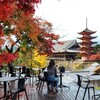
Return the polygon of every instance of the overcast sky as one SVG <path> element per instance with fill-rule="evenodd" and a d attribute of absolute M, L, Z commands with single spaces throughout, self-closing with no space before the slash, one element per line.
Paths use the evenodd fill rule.
<path fill-rule="evenodd" d="M 83 31 L 86 27 L 86 18 L 88 19 L 87 23 L 87 27 L 91 30 L 97 32 L 92 36 L 98 36 L 97 38 L 92 41 L 96 41 L 99 42 L 100 38 L 100 0 L 42 0 L 42 2 L 39 6 L 38 4 L 38 8 L 36 9 L 35 16 L 40 17 L 52 23 L 54 30 L 55 33 L 60 35 L 61 37 L 60 41 L 61 40 L 70 40 L 75 39 L 79 40 L 76 38 L 81 36 L 77 33 Z"/>

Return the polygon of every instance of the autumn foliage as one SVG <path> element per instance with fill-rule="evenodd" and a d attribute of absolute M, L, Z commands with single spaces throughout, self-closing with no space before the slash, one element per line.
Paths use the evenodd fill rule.
<path fill-rule="evenodd" d="M 35 67 L 36 68 L 42 68 L 46 67 L 47 54 L 46 56 L 46 54 L 44 55 L 39 55 L 38 51 L 36 50 L 34 50 L 31 57 L 33 57 L 29 59 L 28 62 L 29 66 L 33 68 Z"/>
<path fill-rule="evenodd" d="M 0 65 L 2 65 L 4 63 L 8 63 L 16 59 L 18 56 L 17 54 L 4 53 L 0 54 Z"/>
<path fill-rule="evenodd" d="M 9 62 L 15 59 L 13 55 L 15 55 L 15 53 L 20 52 L 18 51 L 26 53 L 32 49 L 37 49 L 39 53 L 43 55 L 46 54 L 48 55 L 52 53 L 53 49 L 54 42 L 53 42 L 54 40 L 58 41 L 59 37 L 59 35 L 55 35 L 52 31 L 52 24 L 45 20 L 43 20 L 39 18 L 34 18 L 35 8 L 38 4 L 39 3 L 41 3 L 41 0 L 0 0 L 0 51 L 1 50 L 3 45 L 4 45 L 6 40 L 8 40 L 8 44 L 6 44 L 6 50 L 2 51 L 8 54 L 6 56 L 10 57 L 9 58 L 9 60 L 5 59 L 4 58 L 5 55 L 1 53 L 0 59 L 0 63 L 5 62 Z M 14 46 L 17 46 L 17 51 L 13 53 Z M 11 36 L 14 35 L 16 39 L 17 40 L 13 40 Z M 8 45 L 9 45 L 10 43 L 11 50 L 10 50 Z M 8 56 L 11 55 L 11 57 Z"/>
<path fill-rule="evenodd" d="M 5 21 L 8 20 L 8 19 L 16 9 L 18 9 L 22 11 L 26 14 L 30 14 L 30 13 L 34 14 L 35 8 L 34 8 L 37 3 L 41 2 L 41 0 L 0 0 L 0 19 L 1 21 Z"/>
<path fill-rule="evenodd" d="M 46 54 L 44 55 L 40 55 L 37 50 L 31 50 L 33 51 L 26 53 L 28 54 L 24 54 L 20 52 L 19 55 L 18 59 L 14 62 L 16 65 L 25 66 L 27 66 L 31 68 L 40 68 L 38 67 L 43 68 L 47 65 L 46 64 L 48 56 Z"/>
<path fill-rule="evenodd" d="M 100 53 L 95 54 L 91 55 L 90 59 L 94 61 L 99 61 L 100 59 Z"/>

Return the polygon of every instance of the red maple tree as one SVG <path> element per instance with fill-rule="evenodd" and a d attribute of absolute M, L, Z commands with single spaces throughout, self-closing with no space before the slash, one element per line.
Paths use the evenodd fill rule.
<path fill-rule="evenodd" d="M 55 35 L 51 30 L 52 30 L 52 24 L 44 20 L 36 18 L 33 17 L 35 12 L 35 5 L 36 5 L 42 1 L 40 0 L 0 0 L 0 49 L 2 48 L 2 44 L 3 46 L 6 40 L 10 41 L 9 42 L 5 47 L 6 47 L 5 53 L 2 53 L 1 51 L 0 58 L 0 63 L 4 63 L 2 62 L 8 63 L 15 59 L 18 56 L 15 56 L 18 51 L 25 52 L 32 48 L 37 48 L 41 55 L 42 54 L 46 54 L 44 53 L 50 54 L 52 53 L 54 42 L 52 41 L 56 40 L 56 42 L 59 38 L 59 35 Z M 16 37 L 16 41 L 11 38 L 12 34 L 13 35 Z M 14 52 L 13 53 L 14 47 L 15 46 L 17 46 L 17 50 Z M 10 49 L 9 47 L 10 44 Z M 6 59 L 4 58 L 7 57 Z M 7 59 L 8 58 L 10 59 Z"/>
<path fill-rule="evenodd" d="M 0 51 L 2 47 L 2 46 L 5 42 L 5 38 L 4 40 L 6 33 L 5 35 L 4 30 L 5 26 L 8 26 L 4 24 L 8 23 L 7 22 L 9 23 L 9 18 L 11 18 L 13 13 L 17 10 L 21 10 L 23 12 L 27 15 L 30 14 L 34 14 L 35 8 L 34 9 L 35 4 L 39 3 L 41 0 L 0 0 Z M 0 63 L 4 62 L 8 63 L 9 62 L 13 60 L 11 59 L 15 59 L 14 58 L 13 54 L 9 53 L 10 52 L 6 53 L 2 53 L 1 51 L 0 58 Z M 7 59 L 8 58 L 10 59 Z"/>

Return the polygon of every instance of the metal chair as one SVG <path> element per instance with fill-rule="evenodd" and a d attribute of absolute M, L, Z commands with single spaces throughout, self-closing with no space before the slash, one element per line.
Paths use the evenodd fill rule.
<path fill-rule="evenodd" d="M 100 100 L 100 93 L 96 94 L 92 96 L 92 100 Z"/>
<path fill-rule="evenodd" d="M 18 95 L 18 99 L 19 100 L 19 93 L 21 92 L 25 92 L 26 98 L 28 100 L 27 92 L 26 91 L 25 84 L 26 78 L 21 78 L 8 82 L 9 89 L 10 95 L 10 96 L 12 99 L 13 100 L 18 100 L 15 98 L 17 98 Z"/>
<path fill-rule="evenodd" d="M 48 78 L 48 73 L 46 72 L 44 72 L 44 77 L 41 78 L 39 75 L 38 78 L 39 80 L 36 88 L 39 92 L 42 91 L 45 83 L 47 84 L 47 89 L 50 93 L 52 91 L 55 83 L 54 81 L 49 81 Z"/>
<path fill-rule="evenodd" d="M 77 98 L 80 88 L 81 88 L 85 89 L 84 94 L 82 100 L 84 100 L 87 90 L 88 92 L 88 97 L 90 100 L 90 89 L 93 89 L 93 93 L 95 96 L 95 90 L 93 85 L 91 83 L 90 85 L 90 80 L 86 77 L 82 76 L 78 74 L 76 74 L 78 79 L 77 83 L 78 87 L 77 93 L 75 99 L 76 100 L 77 100 Z M 83 81 L 88 81 L 86 82 Z M 94 98 L 95 100 L 95 97 Z"/>

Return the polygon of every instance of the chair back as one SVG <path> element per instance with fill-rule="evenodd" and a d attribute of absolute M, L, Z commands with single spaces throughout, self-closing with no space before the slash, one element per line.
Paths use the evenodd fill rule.
<path fill-rule="evenodd" d="M 26 77 L 31 77 L 31 75 L 30 68 L 26 68 Z"/>
<path fill-rule="evenodd" d="M 90 82 L 90 80 L 86 77 L 82 76 L 78 74 L 76 74 L 77 76 L 77 80 L 78 78 L 77 84 L 79 87 L 83 87 L 83 83 L 84 84 L 84 88 L 87 88 Z"/>
<path fill-rule="evenodd" d="M 23 66 L 22 69 L 22 74 L 26 74 L 27 70 L 26 66 Z"/>
<path fill-rule="evenodd" d="M 9 66 L 9 74 L 11 74 L 11 77 L 15 77 L 16 76 L 15 69 L 13 66 Z"/>
<path fill-rule="evenodd" d="M 11 92 L 15 90 L 21 90 L 22 88 L 22 91 L 25 87 L 25 82 L 26 78 L 21 78 L 8 82 L 8 84 L 10 92 Z"/>
<path fill-rule="evenodd" d="M 44 72 L 44 77 L 47 82 L 48 80 L 48 72 Z"/>
<path fill-rule="evenodd" d="M 25 84 L 26 78 L 20 78 L 18 81 L 18 89 L 22 89 L 25 88 Z"/>
<path fill-rule="evenodd" d="M 46 83 L 48 84 L 46 85 L 53 84 L 54 80 L 48 80 L 48 72 L 44 72 L 44 81 L 48 82 Z"/>
<path fill-rule="evenodd" d="M 78 86 L 81 87 L 82 77 L 81 76 L 77 74 L 78 81 L 77 82 Z"/>

